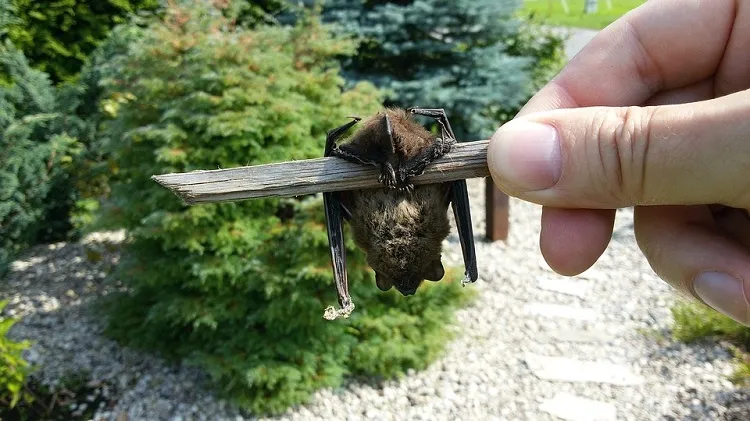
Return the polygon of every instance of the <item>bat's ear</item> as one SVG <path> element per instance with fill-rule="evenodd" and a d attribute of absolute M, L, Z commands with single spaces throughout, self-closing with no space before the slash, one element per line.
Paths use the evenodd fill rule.
<path fill-rule="evenodd" d="M 377 272 L 376 273 L 376 284 L 379 289 L 383 291 L 387 291 L 391 289 L 393 285 L 393 280 L 384 276 Z"/>
<path fill-rule="evenodd" d="M 425 275 L 425 279 L 436 282 L 441 280 L 444 276 L 445 273 L 444 268 L 440 260 L 437 260 L 427 268 L 427 272 Z"/>

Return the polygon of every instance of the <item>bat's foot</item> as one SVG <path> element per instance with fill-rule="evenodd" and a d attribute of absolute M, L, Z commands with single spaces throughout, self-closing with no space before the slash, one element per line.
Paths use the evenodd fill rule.
<path fill-rule="evenodd" d="M 327 320 L 334 320 L 340 318 L 348 318 L 353 311 L 355 307 L 353 303 L 350 301 L 340 309 L 336 309 L 332 306 L 327 307 L 324 312 L 323 318 Z"/>
<path fill-rule="evenodd" d="M 396 187 L 396 188 L 399 192 L 406 193 L 410 195 L 413 194 L 414 190 L 414 185 L 412 184 L 401 184 Z"/>
<path fill-rule="evenodd" d="M 379 176 L 378 181 L 389 189 L 393 189 L 397 188 L 399 184 L 397 178 L 395 171 L 392 165 L 388 162 L 381 165 L 381 173 Z"/>

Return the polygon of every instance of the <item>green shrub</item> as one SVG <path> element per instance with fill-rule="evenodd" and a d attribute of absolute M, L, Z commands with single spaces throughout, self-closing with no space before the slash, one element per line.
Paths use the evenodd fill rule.
<path fill-rule="evenodd" d="M 381 94 L 371 85 L 362 83 L 344 92 L 335 57 L 355 51 L 352 42 L 332 36 L 314 15 L 306 15 L 296 27 L 261 26 L 248 31 L 229 24 L 215 7 L 193 4 L 188 8 L 170 7 L 164 21 L 152 24 L 130 43 L 127 53 L 112 58 L 101 70 L 107 96 L 101 107 L 113 115 L 103 133 L 113 175 L 110 199 L 103 207 L 103 221 L 126 228 L 130 235 L 114 277 L 128 288 L 102 305 L 108 320 L 107 333 L 124 343 L 192 362 L 210 372 L 223 395 L 244 408 L 259 412 L 278 412 L 307 399 L 319 387 L 339 385 L 346 374 L 396 376 L 410 368 L 421 368 L 433 360 L 445 346 L 454 309 L 467 298 L 458 282 L 431 283 L 410 299 L 379 291 L 360 251 L 347 241 L 350 290 L 358 308 L 349 320 L 329 322 L 321 318 L 325 307 L 336 302 L 321 200 L 309 197 L 298 200 L 263 199 L 188 207 L 149 178 L 152 174 L 219 168 L 322 156 L 327 131 L 347 121 L 346 115 L 368 115 L 380 108 Z"/>
<path fill-rule="evenodd" d="M 11 328 L 18 320 L 0 316 L 0 406 L 13 407 L 21 401 L 26 402 L 30 402 L 32 398 L 25 390 L 26 379 L 31 370 L 28 362 L 23 359 L 22 352 L 30 346 L 28 341 L 15 342 L 6 337 Z M 0 301 L 0 315 L 7 304 L 7 301 Z"/>
<path fill-rule="evenodd" d="M 159 0 L 4 0 L 13 7 L 16 18 L 8 27 L 6 36 L 25 53 L 34 67 L 48 73 L 54 83 L 69 80 L 77 74 L 85 62 L 87 57 L 108 34 L 112 27 L 127 20 L 129 14 L 142 10 L 155 10 L 159 5 Z"/>
<path fill-rule="evenodd" d="M 40 240 L 58 238 L 69 229 L 67 211 L 73 203 L 73 190 L 69 176 L 74 157 L 81 150 L 75 134 L 85 125 L 81 121 L 66 114 L 63 92 L 58 92 L 43 72 L 32 69 L 23 55 L 9 41 L 0 46 L 0 66 L 9 77 L 6 84 L 0 85 L 0 275 L 4 272 L 14 256 L 26 246 Z"/>

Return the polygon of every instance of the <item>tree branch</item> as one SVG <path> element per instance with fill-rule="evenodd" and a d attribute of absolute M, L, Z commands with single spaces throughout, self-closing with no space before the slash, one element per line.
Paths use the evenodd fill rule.
<path fill-rule="evenodd" d="M 188 204 L 236 201 L 253 198 L 268 197 L 288 197 L 325 192 L 362 189 L 379 187 L 378 178 L 379 170 L 375 167 L 351 163 L 335 157 L 320 158 L 218 170 L 204 170 L 185 173 L 175 173 L 152 176 L 152 179 L 171 190 Z M 411 179 L 414 184 L 428 184 L 489 176 L 486 158 L 488 140 L 456 144 L 451 152 L 427 166 L 423 174 Z"/>

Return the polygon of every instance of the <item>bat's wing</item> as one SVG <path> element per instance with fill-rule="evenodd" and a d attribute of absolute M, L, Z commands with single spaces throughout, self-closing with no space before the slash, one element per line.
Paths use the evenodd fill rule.
<path fill-rule="evenodd" d="M 474 283 L 478 277 L 478 273 L 474 239 L 467 185 L 465 180 L 458 180 L 451 183 L 451 201 L 458 232 L 462 249 L 465 267 L 465 277 L 461 284 Z M 433 118 L 437 121 L 441 129 L 442 136 L 442 141 L 452 144 L 456 142 L 456 138 L 445 112 L 443 109 L 427 109 L 416 107 L 407 108 L 408 112 Z M 432 154 L 432 159 L 434 159 L 435 154 Z"/>
<path fill-rule="evenodd" d="M 474 283 L 478 277 L 477 261 L 476 256 L 470 207 L 467 185 L 465 180 L 458 180 L 451 183 L 451 198 L 452 206 L 462 249 L 465 268 L 465 277 L 461 284 Z"/>
<path fill-rule="evenodd" d="M 335 284 L 337 291 L 339 304 L 341 308 L 337 310 L 330 306 L 325 309 L 324 319 L 333 320 L 340 317 L 348 317 L 355 308 L 348 291 L 348 281 L 346 269 L 346 251 L 344 246 L 342 206 L 340 192 L 328 192 L 323 194 L 327 231 Z M 331 156 L 336 148 L 335 141 L 352 126 L 358 122 L 360 118 L 355 118 L 351 122 L 332 130 L 328 133 L 324 156 Z"/>
<path fill-rule="evenodd" d="M 337 289 L 339 304 L 341 308 L 337 310 L 330 306 L 325 310 L 324 317 L 329 320 L 333 320 L 340 317 L 348 317 L 354 309 L 354 306 L 348 291 L 348 281 L 346 267 L 346 251 L 344 246 L 342 209 L 338 191 L 337 192 L 324 193 L 324 203 L 329 244 L 335 284 Z"/>

